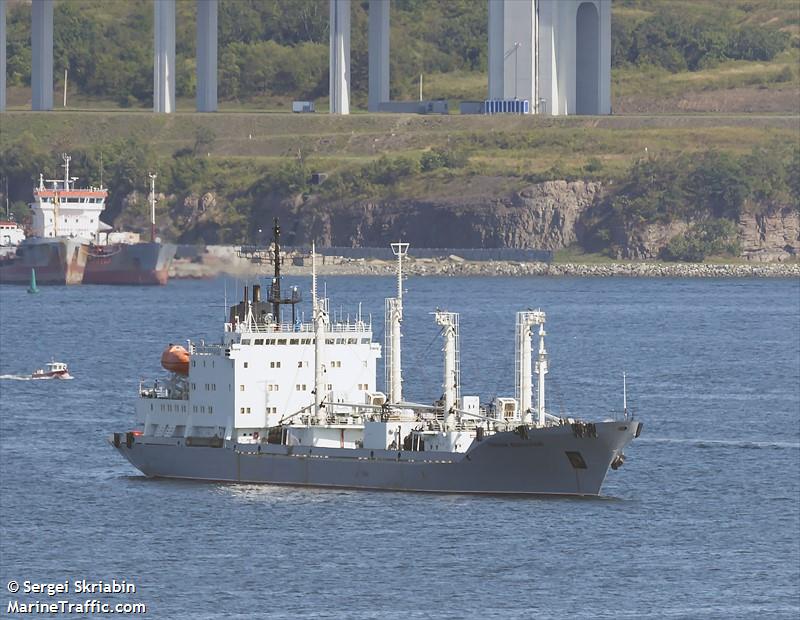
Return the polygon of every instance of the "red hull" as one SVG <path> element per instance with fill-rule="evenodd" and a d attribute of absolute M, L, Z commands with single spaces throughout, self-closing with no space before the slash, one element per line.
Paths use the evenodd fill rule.
<path fill-rule="evenodd" d="M 83 284 L 159 285 L 165 285 L 168 280 L 168 272 L 176 250 L 176 245 L 148 242 L 132 244 L 113 244 L 105 246 L 91 246 L 83 278 Z"/>

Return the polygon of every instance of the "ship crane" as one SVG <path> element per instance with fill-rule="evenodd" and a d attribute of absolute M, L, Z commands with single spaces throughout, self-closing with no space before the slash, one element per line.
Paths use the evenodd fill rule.
<path fill-rule="evenodd" d="M 458 314 L 437 310 L 435 314 L 435 320 L 437 325 L 441 326 L 444 343 L 443 349 L 444 355 L 444 379 L 443 383 L 444 395 L 444 426 L 446 431 L 455 430 L 456 422 L 456 408 L 459 404 L 460 388 L 460 376 L 458 342 L 459 338 L 458 319 Z"/>
<path fill-rule="evenodd" d="M 324 401 L 325 372 L 324 359 L 324 345 L 328 322 L 328 299 L 318 299 L 317 288 L 316 255 L 314 244 L 312 242 L 312 309 L 315 334 L 314 359 L 315 368 L 314 377 L 314 416 L 317 424 L 324 424 L 327 418 Z"/>
<path fill-rule="evenodd" d="M 544 338 L 546 334 L 544 327 L 546 317 L 544 312 L 540 310 L 528 310 L 517 313 L 516 330 L 516 344 L 517 358 L 516 362 L 517 378 L 516 382 L 517 394 L 522 422 L 527 425 L 532 423 L 533 404 L 532 391 L 532 340 L 534 327 L 538 324 L 539 348 L 535 366 L 537 377 L 538 394 L 536 411 L 537 415 L 536 425 L 540 427 L 545 426 L 545 376 L 548 371 L 547 353 L 545 347 Z"/>
<path fill-rule="evenodd" d="M 402 260 L 408 253 L 409 243 L 397 242 L 391 244 L 392 251 L 397 258 L 397 296 L 393 298 L 387 298 L 385 307 L 387 362 L 386 367 L 386 380 L 389 403 L 398 404 L 402 402 L 401 337 L 401 326 L 403 318 L 402 283 Z"/>

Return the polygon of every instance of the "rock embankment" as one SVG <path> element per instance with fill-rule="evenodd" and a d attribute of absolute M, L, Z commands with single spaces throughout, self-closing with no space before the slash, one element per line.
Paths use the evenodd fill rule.
<path fill-rule="evenodd" d="M 751 277 L 783 277 L 800 278 L 800 262 L 770 263 L 727 264 L 640 262 L 622 262 L 595 264 L 494 261 L 467 261 L 455 255 L 441 259 L 408 259 L 404 264 L 405 274 L 417 276 L 493 276 L 640 277 L 694 278 Z M 254 264 L 238 257 L 232 247 L 227 253 L 219 248 L 214 252 L 204 256 L 204 260 L 196 261 L 179 260 L 174 262 L 170 274 L 173 278 L 210 278 L 224 273 L 238 277 L 269 276 L 272 272 L 271 264 Z M 317 272 L 321 275 L 352 275 L 381 276 L 394 274 L 394 261 L 362 259 L 348 259 L 340 257 L 320 257 Z M 311 273 L 310 259 L 296 261 L 286 260 L 282 272 L 287 275 L 307 275 Z"/>

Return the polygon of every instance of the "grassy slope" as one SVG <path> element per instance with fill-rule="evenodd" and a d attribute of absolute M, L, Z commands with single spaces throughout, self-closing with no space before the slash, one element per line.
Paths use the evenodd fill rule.
<path fill-rule="evenodd" d="M 660 111 L 658 100 L 662 98 L 691 98 L 703 93 L 719 98 L 732 89 L 751 92 L 737 92 L 742 109 L 780 110 L 797 114 L 800 110 L 800 49 L 792 46 L 769 62 L 727 61 L 702 71 L 671 73 L 664 70 L 629 67 L 613 69 L 612 90 L 616 110 L 647 109 L 646 100 L 652 100 L 651 109 Z M 791 34 L 795 44 L 800 36 L 800 5 L 790 0 L 727 0 L 720 2 L 689 0 L 670 0 L 673 7 L 678 7 L 682 13 L 694 16 L 698 19 L 729 19 L 737 25 L 752 24 L 777 28 Z M 634 20 L 641 20 L 651 16 L 657 4 L 655 0 L 629 0 L 615 4 L 613 10 L 616 15 Z M 735 96 L 732 101 L 723 103 L 723 110 L 737 109 Z M 629 99 L 644 100 L 644 106 L 625 106 Z M 781 80 L 781 76 L 787 67 L 792 70 L 792 78 L 788 81 Z"/>
<path fill-rule="evenodd" d="M 103 145 L 131 135 L 150 144 L 159 156 L 168 156 L 180 147 L 191 146 L 198 126 L 209 127 L 217 137 L 209 153 L 212 158 L 267 165 L 302 154 L 318 169 L 331 172 L 384 155 L 416 154 L 436 146 L 453 146 L 465 149 L 471 154 L 470 166 L 460 174 L 481 174 L 522 179 L 525 175 L 545 171 L 556 165 L 566 172 L 579 173 L 591 158 L 598 158 L 602 165 L 600 176 L 612 176 L 646 153 L 701 150 L 712 148 L 739 153 L 776 141 L 789 142 L 800 139 L 796 118 L 789 116 L 652 116 L 543 119 L 528 117 L 480 117 L 353 114 L 345 117 L 267 113 L 176 114 L 168 116 L 142 112 L 67 112 L 35 113 L 11 112 L 3 116 L 0 148 L 4 148 L 26 134 L 43 147 L 65 149 Z"/>

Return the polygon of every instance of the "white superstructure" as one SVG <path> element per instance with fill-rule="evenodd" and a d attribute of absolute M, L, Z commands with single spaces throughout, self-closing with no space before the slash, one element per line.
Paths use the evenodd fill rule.
<path fill-rule="evenodd" d="M 338 407 L 337 403 L 368 403 L 375 395 L 376 360 L 380 357 L 381 347 L 372 340 L 372 324 L 363 320 L 328 322 L 321 309 L 317 310 L 315 322 L 292 323 L 274 323 L 270 314 L 256 318 L 252 308 L 264 302 L 249 300 L 244 318 L 225 323 L 222 342 L 218 344 L 190 343 L 189 348 L 191 359 L 188 377 L 140 388 L 141 399 L 137 405 L 137 418 L 144 426 L 144 434 L 235 438 L 239 441 L 257 441 L 266 429 L 277 426 L 292 413 L 301 411 L 310 413 L 310 423 L 319 425 L 330 419 L 339 420 L 345 430 L 352 424 L 349 407 Z M 314 438 L 313 445 L 325 445 L 329 434 L 337 447 L 346 434 L 351 445 L 356 437 L 338 430 Z M 318 300 L 319 307 L 327 306 L 327 300 Z M 315 390 L 317 379 L 320 386 L 318 395 Z M 315 363 L 319 358 L 321 363 L 318 371 Z"/>
<path fill-rule="evenodd" d="M 46 238 L 65 237 L 97 242 L 101 230 L 111 229 L 98 218 L 105 208 L 107 189 L 100 187 L 76 188 L 77 177 L 70 177 L 69 168 L 70 158 L 67 154 L 63 154 L 64 179 L 44 179 L 40 173 L 39 183 L 33 192 L 34 200 L 30 205 L 32 212 L 32 231 L 34 236 Z"/>

